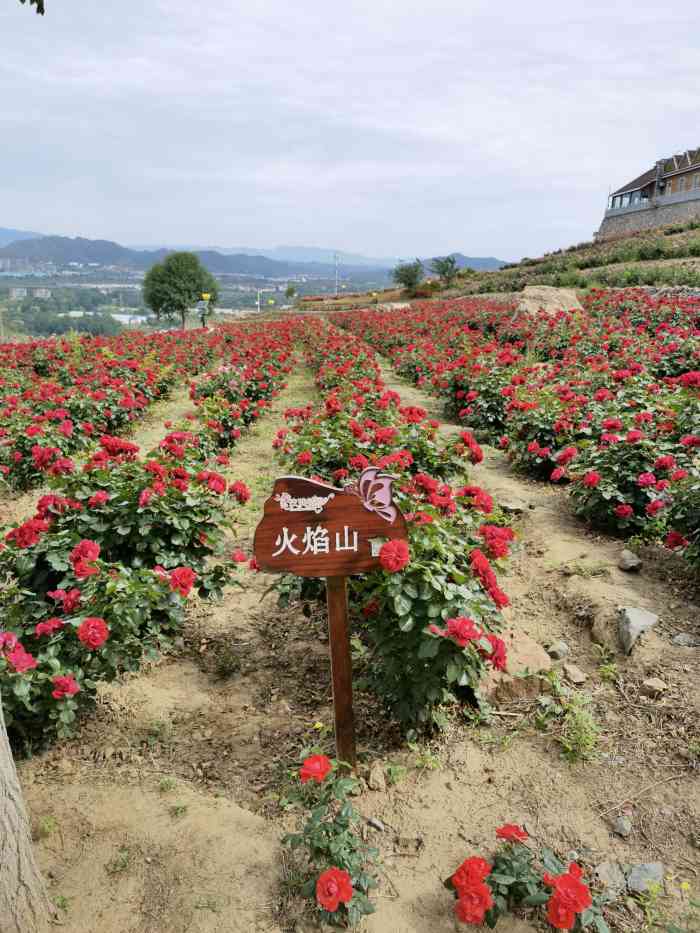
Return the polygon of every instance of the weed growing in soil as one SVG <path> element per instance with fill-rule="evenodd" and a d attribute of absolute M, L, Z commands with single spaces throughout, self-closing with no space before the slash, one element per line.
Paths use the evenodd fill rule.
<path fill-rule="evenodd" d="M 127 847 L 121 847 L 114 857 L 105 865 L 106 872 L 111 875 L 120 874 L 126 872 L 129 868 L 131 864 L 131 850 Z"/>
<path fill-rule="evenodd" d="M 589 761 L 595 758 L 599 734 L 599 727 L 590 709 L 590 698 L 581 693 L 574 693 L 562 704 L 564 711 L 562 728 L 558 741 L 562 748 L 565 757 L 571 762 L 580 761 Z"/>
<path fill-rule="evenodd" d="M 59 828 L 58 822 L 54 817 L 49 815 L 41 818 L 38 822 L 34 835 L 34 838 L 38 840 L 48 838 L 56 832 Z"/>

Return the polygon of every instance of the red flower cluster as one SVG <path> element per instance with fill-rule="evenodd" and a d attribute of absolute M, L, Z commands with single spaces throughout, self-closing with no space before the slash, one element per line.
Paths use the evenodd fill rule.
<path fill-rule="evenodd" d="M 481 550 L 475 548 L 470 555 L 470 560 L 472 569 L 477 576 L 495 604 L 500 609 L 509 605 L 509 601 L 507 595 L 498 587 L 497 578 L 488 560 Z"/>
<path fill-rule="evenodd" d="M 187 597 L 192 589 L 197 576 L 195 572 L 190 568 L 186 567 L 180 567 L 171 571 L 169 575 L 169 582 L 172 590 L 179 593 L 182 597 Z"/>
<path fill-rule="evenodd" d="M 92 540 L 84 539 L 72 550 L 69 558 L 75 575 L 77 579 L 82 579 L 99 573 L 99 568 L 94 565 L 94 561 L 98 560 L 100 553 L 100 545 Z"/>
<path fill-rule="evenodd" d="M 475 856 L 466 859 L 451 877 L 452 886 L 457 894 L 457 901 L 455 905 L 455 913 L 458 920 L 463 923 L 477 926 L 483 924 L 486 913 L 494 904 L 491 888 L 484 882 L 492 870 L 491 865 L 483 859 Z"/>
<path fill-rule="evenodd" d="M 490 556 L 495 559 L 507 557 L 509 553 L 509 545 L 515 538 L 515 534 L 511 528 L 484 524 L 479 529 L 480 536 L 484 538 L 486 548 Z"/>
<path fill-rule="evenodd" d="M 52 678 L 52 682 L 54 689 L 52 692 L 52 697 L 57 700 L 76 695 L 80 691 L 80 687 L 72 675 L 57 675 Z"/>

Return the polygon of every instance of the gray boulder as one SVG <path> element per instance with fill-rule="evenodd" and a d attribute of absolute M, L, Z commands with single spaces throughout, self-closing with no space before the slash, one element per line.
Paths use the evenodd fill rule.
<path fill-rule="evenodd" d="M 634 646 L 642 634 L 652 629 L 659 622 L 659 617 L 653 613 L 643 609 L 630 607 L 621 607 L 618 625 L 618 631 L 620 642 L 626 654 L 630 654 Z"/>

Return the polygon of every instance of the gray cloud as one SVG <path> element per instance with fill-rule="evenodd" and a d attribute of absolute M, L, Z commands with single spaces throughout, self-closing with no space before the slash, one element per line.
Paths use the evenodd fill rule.
<path fill-rule="evenodd" d="M 196 242 L 226 245 L 318 244 L 378 254 L 412 255 L 453 250 L 514 258 L 588 238 L 600 220 L 608 188 L 622 184 L 664 154 L 700 144 L 697 116 L 699 11 L 691 0 L 678 0 L 669 11 L 645 0 L 589 0 L 585 6 L 564 0 L 488 3 L 483 0 L 433 0 L 432 4 L 355 0 L 342 4 L 305 0 L 292 7 L 277 0 L 259 0 L 254 10 L 176 0 L 121 0 L 117 5 L 77 0 L 50 0 L 44 19 L 7 0 L 0 11 L 0 126 L 3 142 L 0 224 L 74 235 L 109 236 L 124 242 Z"/>

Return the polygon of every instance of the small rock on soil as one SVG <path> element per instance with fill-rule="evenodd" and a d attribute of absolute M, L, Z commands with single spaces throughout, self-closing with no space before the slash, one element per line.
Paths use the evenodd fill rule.
<path fill-rule="evenodd" d="M 667 684 L 659 678 L 649 678 L 642 683 L 641 690 L 642 694 L 648 697 L 657 697 L 664 693 L 668 688 Z"/>
<path fill-rule="evenodd" d="M 646 863 L 633 866 L 627 874 L 627 885 L 630 892 L 640 894 L 646 892 L 651 885 L 663 885 L 664 869 L 663 863 L 656 863 Z"/>
<path fill-rule="evenodd" d="M 587 674 L 574 664 L 565 664 L 563 668 L 565 676 L 570 682 L 576 685 L 582 685 L 587 679 Z"/>
<path fill-rule="evenodd" d="M 629 572 L 639 571 L 642 565 L 642 561 L 638 556 L 628 549 L 624 549 L 621 553 L 618 562 L 619 569 Z"/>
<path fill-rule="evenodd" d="M 570 649 L 567 643 L 563 640 L 559 640 L 546 648 L 547 652 L 552 659 L 557 660 L 561 660 L 568 656 Z"/>

